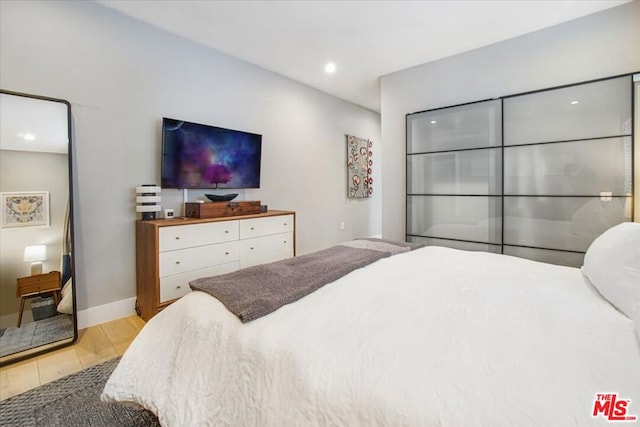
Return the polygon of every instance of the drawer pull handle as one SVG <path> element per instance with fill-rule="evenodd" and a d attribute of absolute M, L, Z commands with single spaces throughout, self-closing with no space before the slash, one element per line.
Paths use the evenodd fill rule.
<path fill-rule="evenodd" d="M 229 255 L 229 252 L 225 252 L 225 255 Z"/>
<path fill-rule="evenodd" d="M 225 230 L 225 234 L 229 234 L 229 231 L 227 230 Z"/>
<path fill-rule="evenodd" d="M 181 285 L 177 285 L 176 288 L 177 289 L 181 289 Z"/>
<path fill-rule="evenodd" d="M 285 221 L 284 226 L 287 226 L 287 223 Z"/>
<path fill-rule="evenodd" d="M 180 237 L 178 236 L 175 237 L 176 240 L 180 240 Z"/>
<path fill-rule="evenodd" d="M 180 264 L 180 261 L 176 261 L 175 264 L 178 265 Z"/>
<path fill-rule="evenodd" d="M 250 227 L 250 230 L 253 231 L 254 229 L 254 227 Z"/>
<path fill-rule="evenodd" d="M 254 250 L 254 247 L 250 247 L 250 250 Z"/>
<path fill-rule="evenodd" d="M 288 241 L 284 240 L 283 243 L 286 244 L 287 242 Z"/>

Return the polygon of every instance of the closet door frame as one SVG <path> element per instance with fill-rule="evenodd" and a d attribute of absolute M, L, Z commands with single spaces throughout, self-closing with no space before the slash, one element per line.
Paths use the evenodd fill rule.
<path fill-rule="evenodd" d="M 507 175 L 505 168 L 505 150 L 517 150 L 522 147 L 549 144 L 568 143 L 594 140 L 620 138 L 623 145 L 622 138 L 630 138 L 630 169 L 630 192 L 611 196 L 630 201 L 623 209 L 623 220 L 635 220 L 639 214 L 638 210 L 640 193 L 637 182 L 636 164 L 639 164 L 637 121 L 638 110 L 640 105 L 637 98 L 640 91 L 640 75 L 636 72 L 607 77 L 503 96 L 496 98 L 419 111 L 405 115 L 406 147 L 405 181 L 406 186 L 405 201 L 406 212 L 405 217 L 405 232 L 406 240 L 411 241 L 422 238 L 426 241 L 434 239 L 448 241 L 453 244 L 489 244 L 500 248 L 499 253 L 505 253 L 505 247 L 526 250 L 554 251 L 582 257 L 587 249 L 579 250 L 549 248 L 545 247 L 511 244 L 505 241 L 505 200 L 510 197 L 530 197 L 534 198 L 553 197 L 559 197 L 569 199 L 583 197 L 597 198 L 599 196 L 580 194 L 546 195 L 530 194 L 505 194 L 505 179 Z M 500 197 L 500 237 L 499 242 L 490 242 L 450 238 L 439 236 L 423 236 L 410 232 L 411 222 L 410 199 L 416 195 L 410 191 L 413 177 L 411 172 L 416 173 L 410 167 L 410 159 L 420 153 L 412 152 L 413 141 L 410 126 L 413 117 L 419 114 L 430 113 L 472 105 L 496 100 L 500 101 L 500 144 L 492 147 L 467 148 L 435 151 L 454 153 L 460 151 L 485 150 L 489 148 L 500 149 L 500 193 L 484 197 Z M 629 82 L 631 121 L 630 131 L 624 134 L 600 136 L 593 138 L 579 136 L 576 140 L 570 138 L 566 140 L 505 145 L 506 141 L 505 128 L 505 102 L 515 98 L 521 97 L 613 80 L 623 78 L 628 78 Z M 465 196 L 458 194 L 435 194 L 432 196 Z M 427 152 L 423 154 L 432 154 L 435 152 Z"/>

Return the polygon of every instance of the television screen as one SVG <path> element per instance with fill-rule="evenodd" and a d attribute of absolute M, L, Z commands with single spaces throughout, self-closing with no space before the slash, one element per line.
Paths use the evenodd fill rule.
<path fill-rule="evenodd" d="M 172 119 L 163 118 L 163 127 L 162 165 L 161 170 L 163 188 L 193 189 L 226 188 L 260 188 L 261 145 L 262 135 L 255 134 Z"/>

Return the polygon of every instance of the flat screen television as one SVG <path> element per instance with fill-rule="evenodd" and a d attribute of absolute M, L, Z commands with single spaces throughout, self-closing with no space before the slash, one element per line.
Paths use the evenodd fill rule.
<path fill-rule="evenodd" d="M 194 189 L 218 189 L 260 188 L 261 149 L 262 135 L 167 118 L 163 118 L 162 131 L 162 147 L 161 180 L 163 188 Z"/>

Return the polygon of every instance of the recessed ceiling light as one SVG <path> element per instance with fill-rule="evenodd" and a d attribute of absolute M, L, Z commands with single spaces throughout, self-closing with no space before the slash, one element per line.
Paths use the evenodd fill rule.
<path fill-rule="evenodd" d="M 437 122 L 436 120 L 433 120 L 429 123 L 434 124 L 438 123 Z"/>
<path fill-rule="evenodd" d="M 327 74 L 331 74 L 335 73 L 336 69 L 336 64 L 333 62 L 329 62 L 325 65 L 324 69 Z"/>
<path fill-rule="evenodd" d="M 572 100 L 570 104 L 573 105 L 579 104 L 579 101 L 575 100 L 573 102 Z"/>
<path fill-rule="evenodd" d="M 35 136 L 33 134 L 29 133 L 20 133 L 19 132 L 18 137 L 25 139 L 23 140 L 31 141 L 35 140 Z"/>

